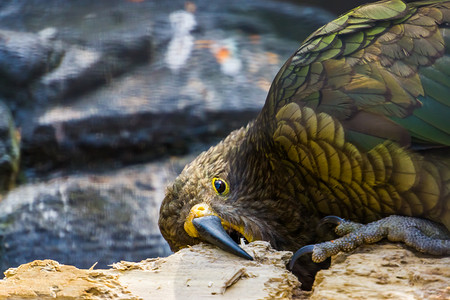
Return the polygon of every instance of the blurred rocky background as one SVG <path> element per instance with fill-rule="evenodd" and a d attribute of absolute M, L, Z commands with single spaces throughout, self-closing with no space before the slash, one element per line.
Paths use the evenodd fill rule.
<path fill-rule="evenodd" d="M 0 271 L 36 259 L 52 259 L 86 269 L 97 262 L 101 268 L 120 260 L 138 261 L 149 257 L 166 256 L 171 252 L 160 234 L 157 224 L 160 203 L 163 199 L 165 187 L 197 154 L 256 116 L 263 104 L 271 82 L 279 68 L 305 37 L 338 14 L 356 5 L 355 1 L 347 1 L 203 0 L 193 1 L 127 0 L 70 1 L 56 0 L 0 1 Z"/>

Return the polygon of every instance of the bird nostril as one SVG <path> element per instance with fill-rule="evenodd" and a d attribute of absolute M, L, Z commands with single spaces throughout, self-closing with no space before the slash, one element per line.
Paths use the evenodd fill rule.
<path fill-rule="evenodd" d="M 206 203 L 201 203 L 194 205 L 190 210 L 188 216 L 187 216 L 184 224 L 184 228 L 187 233 L 192 237 L 198 237 L 198 233 L 196 229 L 192 223 L 193 219 L 208 216 L 216 215 L 209 205 Z"/>

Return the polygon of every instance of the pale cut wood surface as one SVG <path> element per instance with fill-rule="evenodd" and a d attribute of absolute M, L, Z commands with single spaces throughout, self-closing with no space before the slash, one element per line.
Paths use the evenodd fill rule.
<path fill-rule="evenodd" d="M 248 261 L 229 254 L 210 245 L 200 244 L 180 251 L 166 258 L 148 259 L 137 263 L 131 262 L 120 262 L 115 264 L 109 270 L 85 270 L 66 265 L 50 260 L 39 260 L 7 270 L 4 279 L 0 280 L 0 299 L 195 299 L 338 299 L 428 299 L 436 300 L 450 299 L 450 257 L 438 258 L 411 251 L 399 244 L 383 244 L 364 246 L 349 254 L 339 254 L 333 257 L 330 269 L 319 272 L 312 292 L 301 291 L 297 279 L 284 267 L 292 253 L 273 250 L 267 243 L 258 241 L 242 247 L 254 257 L 256 261 Z"/>

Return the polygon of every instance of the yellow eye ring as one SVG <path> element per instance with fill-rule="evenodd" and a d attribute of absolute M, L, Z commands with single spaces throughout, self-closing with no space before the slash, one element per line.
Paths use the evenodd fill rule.
<path fill-rule="evenodd" d="M 212 185 L 214 190 L 218 195 L 222 195 L 223 196 L 228 194 L 229 192 L 229 187 L 228 183 L 224 180 L 220 178 L 216 178 L 216 177 L 212 179 Z"/>

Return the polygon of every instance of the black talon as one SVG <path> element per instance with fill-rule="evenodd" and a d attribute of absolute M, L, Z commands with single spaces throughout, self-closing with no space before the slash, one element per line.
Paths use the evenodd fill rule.
<path fill-rule="evenodd" d="M 319 222 L 318 227 L 319 227 L 325 224 L 331 224 L 338 225 L 344 221 L 344 219 L 337 216 L 332 215 L 322 218 Z"/>
<path fill-rule="evenodd" d="M 298 258 L 305 254 L 312 253 L 314 248 L 314 245 L 306 245 L 308 246 L 304 246 L 295 252 L 291 259 L 290 263 L 289 264 L 289 270 L 292 270 L 295 263 Z"/>

